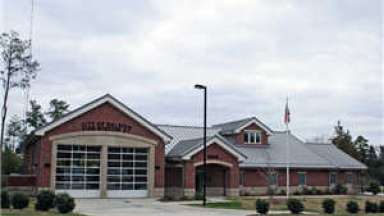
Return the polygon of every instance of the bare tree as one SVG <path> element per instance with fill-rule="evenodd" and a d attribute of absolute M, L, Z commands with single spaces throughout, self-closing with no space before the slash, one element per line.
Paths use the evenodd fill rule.
<path fill-rule="evenodd" d="M 0 149 L 3 150 L 5 125 L 7 113 L 7 104 L 10 90 L 14 88 L 26 88 L 30 86 L 30 81 L 36 77 L 36 74 L 39 68 L 39 63 L 33 59 L 30 51 L 31 45 L 30 40 L 23 40 L 19 38 L 19 34 L 13 31 L 9 33 L 4 33 L 0 35 L 1 58 L 2 66 L 0 70 L 0 80 L 4 91 L 2 108 L 1 125 Z"/>
<path fill-rule="evenodd" d="M 267 150 L 269 149 L 264 149 L 265 151 L 263 152 L 265 152 L 264 156 L 266 160 L 266 166 L 264 167 L 261 166 L 258 168 L 258 172 L 263 176 L 266 181 L 268 185 L 268 190 L 267 188 L 269 199 L 272 200 L 274 195 L 275 189 L 273 186 L 275 186 L 272 182 L 271 180 L 272 176 L 276 173 L 276 169 L 272 166 L 272 162 L 270 152 Z M 275 180 L 277 181 L 276 183 L 278 184 L 278 179 Z"/>

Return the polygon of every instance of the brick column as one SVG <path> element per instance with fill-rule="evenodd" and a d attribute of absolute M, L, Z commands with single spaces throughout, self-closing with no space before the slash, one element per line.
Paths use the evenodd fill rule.
<path fill-rule="evenodd" d="M 194 197 L 195 195 L 195 168 L 192 161 L 187 161 L 184 163 L 183 176 L 184 195 L 184 196 L 189 197 Z"/>
<path fill-rule="evenodd" d="M 100 163 L 100 197 L 103 198 L 107 198 L 107 178 L 108 160 L 108 147 L 107 145 L 103 145 L 101 148 Z"/>
<path fill-rule="evenodd" d="M 239 168 L 238 166 L 233 166 L 233 167 L 229 169 L 228 175 L 229 179 L 227 192 L 227 196 L 239 196 L 239 177 L 240 173 Z"/>

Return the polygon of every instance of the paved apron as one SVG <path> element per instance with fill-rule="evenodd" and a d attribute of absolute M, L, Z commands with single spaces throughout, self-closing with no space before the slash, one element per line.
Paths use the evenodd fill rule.
<path fill-rule="evenodd" d="M 91 216 L 127 216 L 131 215 L 136 216 L 193 216 L 197 215 L 200 216 L 243 216 L 256 213 L 255 211 L 243 210 L 219 209 L 193 207 L 173 202 L 160 202 L 153 199 L 128 199 L 130 200 L 122 199 L 76 199 L 76 207 L 75 212 L 82 213 Z"/>

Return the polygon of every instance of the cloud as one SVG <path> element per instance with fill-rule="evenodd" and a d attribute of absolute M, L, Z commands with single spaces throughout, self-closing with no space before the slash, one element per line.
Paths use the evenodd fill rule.
<path fill-rule="evenodd" d="M 33 86 L 32 96 L 45 104 L 53 97 L 63 98 L 72 104 L 73 108 L 107 92 L 112 93 L 151 120 L 161 123 L 190 124 L 201 124 L 200 93 L 192 89 L 193 84 L 201 82 L 209 86 L 209 123 L 214 123 L 254 115 L 259 117 L 276 130 L 283 129 L 281 119 L 285 98 L 289 94 L 292 113 L 292 130 L 304 139 L 331 134 L 333 125 L 339 118 L 354 135 L 362 134 L 376 144 L 384 144 L 382 52 L 382 14 L 380 1 L 365 2 L 340 0 L 334 1 L 199 1 L 116 1 L 107 4 L 102 1 L 70 1 L 36 1 L 34 40 L 34 53 L 43 66 Z M 13 28 L 27 35 L 28 30 L 28 1 L 8 1 L 5 5 L 5 30 Z M 13 101 L 11 105 L 15 113 L 21 113 L 22 101 L 19 93 L 15 93 L 18 99 Z"/>

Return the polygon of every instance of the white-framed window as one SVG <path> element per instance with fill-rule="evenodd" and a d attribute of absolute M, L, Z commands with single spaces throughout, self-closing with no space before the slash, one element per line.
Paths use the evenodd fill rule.
<path fill-rule="evenodd" d="M 244 143 L 247 144 L 261 144 L 261 131 L 255 130 L 245 130 L 244 133 Z"/>
<path fill-rule="evenodd" d="M 351 173 L 346 173 L 346 183 L 348 184 L 352 184 L 353 182 L 353 174 Z"/>
<path fill-rule="evenodd" d="M 273 185 L 277 186 L 278 184 L 278 174 L 275 172 L 271 172 L 273 173 L 269 173 L 268 177 L 269 185 Z"/>
<path fill-rule="evenodd" d="M 330 185 L 334 185 L 337 184 L 337 173 L 335 172 L 331 172 L 329 178 L 329 183 Z"/>
<path fill-rule="evenodd" d="M 299 185 L 301 186 L 305 186 L 306 184 L 306 179 L 307 181 L 306 177 L 306 173 L 304 172 L 298 172 Z"/>

